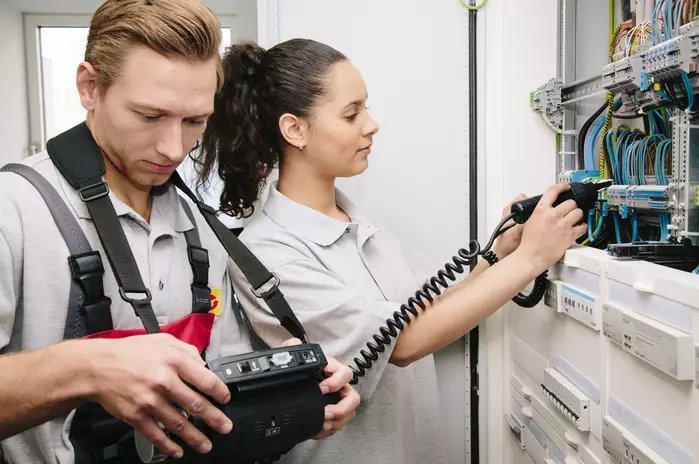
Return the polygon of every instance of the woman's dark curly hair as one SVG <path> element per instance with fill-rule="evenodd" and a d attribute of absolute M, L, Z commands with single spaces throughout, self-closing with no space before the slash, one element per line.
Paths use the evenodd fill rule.
<path fill-rule="evenodd" d="M 326 78 L 331 65 L 347 59 L 344 55 L 327 45 L 309 39 L 293 39 L 276 45 L 267 51 L 253 43 L 242 43 L 228 48 L 223 58 L 224 81 L 221 91 L 216 95 L 213 115 L 209 118 L 202 140 L 202 152 L 197 161 L 200 186 L 204 185 L 213 171 L 217 171 L 224 184 L 220 200 L 220 210 L 235 217 L 249 217 L 254 211 L 253 204 L 270 173 L 278 163 L 284 142 L 279 129 L 278 120 L 285 112 L 307 118 L 318 99 L 326 94 Z"/>

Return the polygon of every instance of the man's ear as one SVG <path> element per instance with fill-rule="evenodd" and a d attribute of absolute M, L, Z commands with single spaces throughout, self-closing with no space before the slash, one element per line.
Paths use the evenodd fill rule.
<path fill-rule="evenodd" d="M 78 65 L 76 80 L 76 84 L 82 106 L 88 111 L 94 110 L 99 95 L 98 84 L 98 79 L 97 74 L 93 66 L 87 62 L 83 62 Z"/>
<path fill-rule="evenodd" d="M 300 150 L 304 148 L 307 143 L 308 126 L 305 120 L 289 113 L 286 113 L 279 117 L 279 129 L 282 136 L 286 142 Z"/>

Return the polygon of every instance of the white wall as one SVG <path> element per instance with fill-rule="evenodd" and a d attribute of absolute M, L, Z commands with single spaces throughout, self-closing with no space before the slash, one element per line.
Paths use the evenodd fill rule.
<path fill-rule="evenodd" d="M 485 75 L 480 81 L 483 85 L 484 98 L 479 102 L 485 111 L 483 145 L 479 148 L 484 156 L 485 204 L 480 216 L 481 238 L 490 233 L 500 219 L 502 209 L 517 193 L 538 194 L 555 181 L 555 136 L 529 107 L 529 92 L 556 75 L 556 2 L 539 0 L 528 2 L 513 0 L 498 0 L 487 5 L 479 15 L 479 29 L 484 29 L 486 49 L 482 70 Z M 509 388 L 503 380 L 503 371 L 509 368 L 509 323 L 507 313 L 502 310 L 494 314 L 483 326 L 481 351 L 485 356 L 481 377 L 481 430 L 487 430 L 487 434 L 481 434 L 481 462 L 504 463 L 521 461 L 505 459 L 510 450 L 507 446 L 503 417 L 505 404 L 509 403 Z"/>
<path fill-rule="evenodd" d="M 458 1 L 427 2 L 418 0 L 357 0 L 349 2 L 318 0 L 279 1 L 277 38 L 281 41 L 295 37 L 307 37 L 327 43 L 346 54 L 362 73 L 368 86 L 370 111 L 382 128 L 375 138 L 368 171 L 355 178 L 339 182 L 340 187 L 351 196 L 372 219 L 424 254 L 429 262 L 426 272 L 434 272 L 467 243 L 467 148 L 466 13 Z M 462 341 L 437 360 L 451 463 L 464 463 L 464 397 L 464 346 Z M 260 32 L 268 26 L 268 33 L 274 34 L 274 24 L 261 17 Z M 261 39 L 267 46 L 271 44 L 261 33 Z M 261 11 L 271 3 L 262 1 Z"/>
<path fill-rule="evenodd" d="M 279 3 L 279 37 L 281 41 L 295 37 L 308 37 L 324 42 L 345 53 L 361 72 L 367 84 L 370 111 L 381 127 L 374 144 L 368 171 L 358 177 L 340 182 L 340 186 L 376 220 L 426 255 L 435 270 L 464 243 L 466 225 L 466 133 L 466 90 L 464 44 L 466 31 L 463 12 L 458 2 L 382 1 L 329 2 L 321 0 L 304 0 Z"/>
<path fill-rule="evenodd" d="M 17 9 L 10 5 L 0 1 L 0 63 L 2 63 L 3 71 L 0 75 L 0 138 L 3 142 L 3 147 L 0 151 L 0 165 L 20 159 L 26 155 L 28 143 L 28 121 L 23 36 L 22 15 Z"/>

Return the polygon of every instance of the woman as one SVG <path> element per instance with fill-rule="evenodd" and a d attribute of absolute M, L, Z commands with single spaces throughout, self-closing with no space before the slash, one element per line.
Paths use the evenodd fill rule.
<path fill-rule="evenodd" d="M 224 183 L 221 209 L 237 216 L 251 215 L 253 204 L 273 167 L 279 166 L 279 182 L 273 184 L 263 211 L 247 227 L 240 237 L 280 279 L 280 287 L 313 341 L 321 344 L 326 352 L 349 364 L 379 327 L 421 286 L 426 276 L 416 273 L 406 252 L 393 237 L 372 225 L 334 185 L 336 178 L 358 175 L 367 168 L 372 140 L 379 128 L 366 110 L 367 91 L 358 70 L 342 54 L 328 46 L 311 40 L 293 39 L 265 51 L 252 43 L 231 47 L 223 59 L 225 80 L 203 139 L 203 175 L 205 179 L 215 165 Z M 572 201 L 553 208 L 551 203 L 566 186 L 551 187 L 524 228 L 513 228 L 501 237 L 495 250 L 501 261 L 490 268 L 481 262 L 474 273 L 440 297 L 391 344 L 357 385 L 363 400 L 355 420 L 329 440 L 300 444 L 285 458 L 285 462 L 446 463 L 440 423 L 438 393 L 432 353 L 468 332 L 562 256 L 565 250 L 586 231 L 581 212 Z M 255 328 L 268 344 L 277 344 L 289 336 L 263 304 L 241 280 L 236 288 Z"/>

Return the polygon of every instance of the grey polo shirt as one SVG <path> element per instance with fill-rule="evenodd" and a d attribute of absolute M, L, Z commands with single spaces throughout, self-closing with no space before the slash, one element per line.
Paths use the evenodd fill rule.
<path fill-rule="evenodd" d="M 0 173 L 0 353 L 38 349 L 60 342 L 63 336 L 71 277 L 67 264 L 68 250 L 41 196 L 25 179 L 14 173 Z M 192 275 L 183 232 L 192 229 L 193 225 L 182 208 L 174 187 L 169 187 L 154 196 L 150 223 L 110 194 L 145 284 L 152 291 L 152 305 L 160 325 L 174 321 L 191 313 L 191 289 Z M 241 332 L 231 308 L 229 258 L 194 205 L 190 203 L 204 247 L 208 250 L 210 260 L 209 287 L 220 290 L 220 314 L 215 321 L 207 358 L 250 351 L 246 333 Z M 141 328 L 142 324 L 130 306 L 120 298 L 116 282 L 85 205 L 44 153 L 27 158 L 23 163 L 34 168 L 55 187 L 77 219 L 92 246 L 102 254 L 105 267 L 104 285 L 105 295 L 111 298 L 113 323 L 116 329 Z M 12 463 L 72 463 L 74 459 L 69 437 L 72 413 L 0 442 L 0 459 Z"/>
<path fill-rule="evenodd" d="M 408 260 L 406 250 L 396 238 L 372 225 L 341 192 L 337 191 L 337 203 L 351 217 L 351 224 L 336 220 L 289 199 L 280 193 L 274 183 L 262 213 L 246 227 L 241 238 L 281 281 L 280 287 L 313 342 L 319 343 L 327 354 L 349 364 L 380 326 L 420 287 L 424 280 Z M 433 357 L 429 356 L 403 369 L 388 363 L 392 344 L 357 386 L 363 401 L 353 422 L 328 439 L 301 443 L 281 461 L 288 463 L 446 463 L 439 410 L 439 398 Z M 275 345 L 289 337 L 263 302 L 253 296 L 245 283 L 234 276 L 234 284 L 254 327 L 268 344 Z"/>

